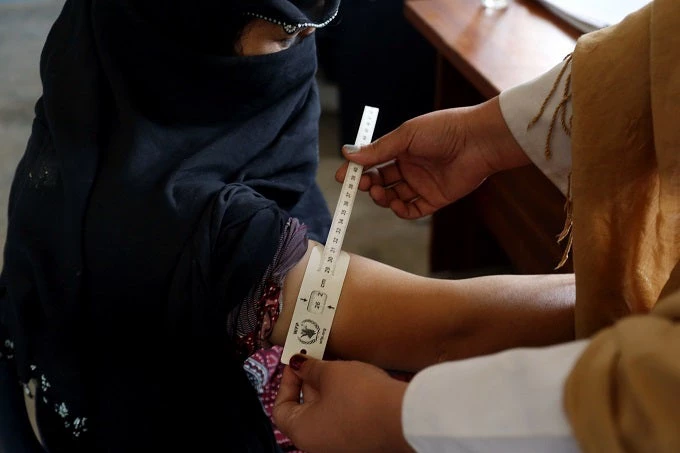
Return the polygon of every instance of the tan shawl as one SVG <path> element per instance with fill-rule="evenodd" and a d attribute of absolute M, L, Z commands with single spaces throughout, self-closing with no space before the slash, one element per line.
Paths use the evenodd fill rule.
<path fill-rule="evenodd" d="M 618 25 L 580 38 L 573 56 L 571 77 L 573 101 L 572 154 L 573 249 L 576 278 L 576 327 L 579 338 L 597 334 L 569 377 L 565 391 L 565 406 L 575 434 L 585 452 L 680 452 L 680 267 L 673 271 L 680 258 L 680 2 L 676 0 L 655 0 L 651 5 L 630 16 Z M 663 300 L 657 304 L 664 285 Z"/>

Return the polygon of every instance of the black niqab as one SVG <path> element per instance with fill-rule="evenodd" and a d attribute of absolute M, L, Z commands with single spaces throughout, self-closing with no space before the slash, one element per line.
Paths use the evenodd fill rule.
<path fill-rule="evenodd" d="M 15 343 L 17 370 L 22 382 L 34 378 L 50 383 L 38 388 L 38 412 L 43 436 L 52 451 L 126 451 L 270 451 L 276 448 L 271 427 L 225 333 L 226 315 L 258 283 L 272 259 L 287 219 L 293 215 L 306 224 L 311 238 L 324 242 L 331 217 L 314 179 L 318 160 L 318 100 L 314 79 L 316 60 L 313 38 L 277 54 L 236 58 L 221 37 L 236 35 L 223 24 L 235 24 L 244 12 L 293 25 L 325 22 L 335 14 L 338 2 L 266 0 L 248 1 L 68 0 L 48 37 L 41 59 L 43 95 L 37 104 L 32 136 L 13 180 L 2 283 L 6 290 L 2 303 L 2 320 Z"/>

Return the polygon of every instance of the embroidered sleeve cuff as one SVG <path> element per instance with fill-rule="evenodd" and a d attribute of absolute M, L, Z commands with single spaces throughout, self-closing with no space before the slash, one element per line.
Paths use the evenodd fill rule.
<path fill-rule="evenodd" d="M 437 365 L 418 373 L 409 385 L 403 402 L 402 419 L 405 438 L 417 452 L 467 451 L 532 453 L 537 452 L 556 453 L 579 452 L 562 408 L 563 386 L 570 370 L 587 343 L 580 341 L 553 347 L 536 349 L 517 349 L 489 356 Z"/>
<path fill-rule="evenodd" d="M 571 168 L 571 140 L 566 131 L 570 129 L 572 111 L 570 102 L 564 103 L 564 110 L 558 108 L 565 95 L 565 87 L 567 94 L 569 89 L 567 85 L 570 72 L 570 62 L 565 60 L 546 73 L 534 80 L 502 92 L 499 98 L 502 114 L 515 139 L 535 165 L 548 177 L 563 194 L 567 195 L 569 175 Z M 540 111 L 545 100 L 545 108 L 534 125 L 529 126 Z M 556 90 L 549 96 L 554 86 Z"/>

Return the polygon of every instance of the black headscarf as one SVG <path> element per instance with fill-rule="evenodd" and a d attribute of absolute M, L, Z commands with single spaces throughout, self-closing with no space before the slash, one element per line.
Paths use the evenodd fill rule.
<path fill-rule="evenodd" d="M 19 379 L 38 378 L 37 405 L 42 434 L 53 452 L 68 444 L 67 451 L 163 451 L 170 448 L 188 451 L 270 451 L 276 447 L 271 428 L 225 334 L 227 313 L 258 283 L 272 259 L 287 220 L 295 216 L 307 225 L 310 238 L 324 242 L 331 217 L 314 179 L 318 161 L 318 99 L 314 81 L 316 58 L 313 38 L 277 54 L 249 57 L 230 56 L 231 41 L 244 14 L 279 22 L 288 29 L 326 22 L 335 15 L 339 1 L 227 0 L 68 0 L 48 37 L 41 59 L 43 97 L 38 101 L 32 135 L 12 184 L 2 284 L 7 289 L 2 301 L 2 320 L 14 342 Z"/>

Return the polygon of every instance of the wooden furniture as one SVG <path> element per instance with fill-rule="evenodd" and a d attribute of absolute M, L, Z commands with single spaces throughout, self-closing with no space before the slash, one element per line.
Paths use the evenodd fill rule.
<path fill-rule="evenodd" d="M 438 52 L 436 87 L 436 108 L 444 108 L 475 104 L 495 96 L 501 91 L 533 79 L 557 64 L 572 51 L 580 33 L 531 0 L 511 0 L 508 9 L 497 11 L 484 10 L 479 0 L 408 0 L 405 5 L 405 16 Z M 452 272 L 456 274 L 487 272 L 551 273 L 562 256 L 563 246 L 556 244 L 556 237 L 564 225 L 564 197 L 534 165 L 494 175 L 469 196 L 435 214 L 432 220 L 431 271 L 435 273 Z M 571 272 L 571 260 L 560 271 Z"/>

